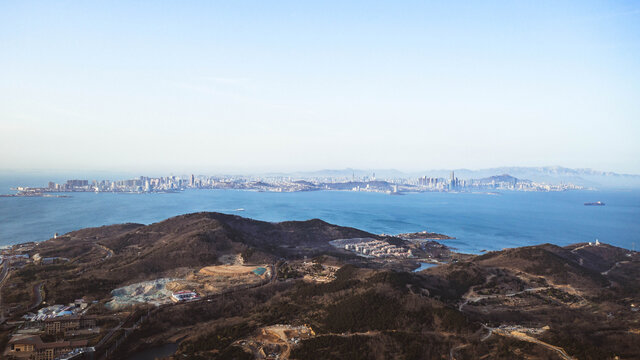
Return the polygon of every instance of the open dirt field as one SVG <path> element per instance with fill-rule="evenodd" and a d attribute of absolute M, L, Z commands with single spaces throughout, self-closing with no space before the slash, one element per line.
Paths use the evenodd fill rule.
<path fill-rule="evenodd" d="M 173 291 L 188 290 L 194 290 L 200 294 L 205 296 L 217 293 L 240 286 L 255 285 L 270 278 L 271 274 L 271 268 L 266 265 L 262 266 L 258 265 L 249 266 L 243 265 L 219 265 L 205 267 L 189 275 L 185 278 L 168 284 L 167 287 Z"/>
<path fill-rule="evenodd" d="M 236 276 L 244 275 L 252 273 L 255 269 L 263 266 L 234 265 L 221 265 L 217 266 L 210 266 L 202 268 L 199 272 L 201 275 L 216 276 L 231 276 L 238 275 Z"/>
<path fill-rule="evenodd" d="M 292 348 L 298 344 L 300 340 L 307 339 L 315 336 L 315 332 L 307 325 L 302 326 L 280 325 L 273 325 L 271 326 L 263 327 L 252 336 L 250 338 L 236 341 L 236 345 L 240 346 L 249 352 L 253 354 L 256 359 L 268 359 L 275 358 L 284 360 L 288 359 Z"/>

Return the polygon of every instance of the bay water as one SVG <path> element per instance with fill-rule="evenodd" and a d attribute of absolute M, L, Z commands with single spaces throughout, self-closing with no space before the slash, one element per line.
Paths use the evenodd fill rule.
<path fill-rule="evenodd" d="M 82 228 L 129 222 L 148 224 L 181 214 L 204 211 L 224 212 L 266 221 L 304 220 L 318 218 L 337 225 L 354 227 L 377 234 L 393 234 L 426 230 L 446 234 L 457 238 L 441 242 L 462 251 L 470 253 L 546 243 L 561 245 L 599 240 L 603 242 L 629 249 L 640 244 L 640 191 L 501 192 L 496 194 L 480 193 L 409 193 L 398 197 L 382 193 L 330 191 L 282 193 L 229 190 L 194 190 L 175 193 L 119 194 L 115 193 L 65 193 L 69 198 L 29 197 L 0 197 L 0 246 L 49 239 L 56 233 L 61 234 Z M 18 185 L 6 179 L 0 182 L 0 193 L 9 193 L 8 187 Z M 606 206 L 584 206 L 585 202 L 603 201 Z M 38 179 L 33 185 L 43 183 Z"/>

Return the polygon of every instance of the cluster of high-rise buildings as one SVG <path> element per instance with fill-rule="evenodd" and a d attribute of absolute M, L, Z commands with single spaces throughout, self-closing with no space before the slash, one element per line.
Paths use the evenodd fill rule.
<path fill-rule="evenodd" d="M 516 178 L 506 174 L 493 176 L 480 179 L 469 179 L 465 180 L 457 178 L 452 171 L 449 178 L 422 177 L 418 178 L 418 189 L 429 191 L 468 191 L 491 190 L 535 191 L 560 191 L 582 189 L 581 186 L 570 184 L 547 184 Z"/>
<path fill-rule="evenodd" d="M 259 177 L 225 176 L 218 177 L 200 176 L 193 175 L 187 176 L 149 177 L 143 176 L 134 179 L 118 180 L 68 180 L 63 183 L 48 182 L 47 187 L 15 187 L 19 195 L 27 196 L 55 192 L 120 192 L 133 193 L 156 192 L 170 192 L 188 189 L 235 189 L 280 192 L 288 192 L 318 190 L 322 189 L 316 183 L 300 180 L 294 180 L 289 177 L 271 177 L 265 178 Z"/>
<path fill-rule="evenodd" d="M 434 190 L 439 191 L 445 191 L 450 190 L 461 189 L 467 187 L 467 182 L 468 181 L 456 178 L 454 172 L 451 172 L 451 175 L 449 179 L 442 178 L 430 177 L 425 176 L 418 178 L 418 186 L 425 188 Z"/>
<path fill-rule="evenodd" d="M 153 178 L 141 176 L 140 178 L 113 181 L 109 180 L 94 180 L 90 182 L 87 180 L 67 180 L 66 183 L 58 184 L 53 182 L 49 182 L 47 188 L 17 188 L 17 190 L 22 191 L 77 192 L 81 192 L 85 191 L 90 192 L 137 192 L 170 191 L 179 190 L 189 185 L 189 180 L 174 176 Z"/>

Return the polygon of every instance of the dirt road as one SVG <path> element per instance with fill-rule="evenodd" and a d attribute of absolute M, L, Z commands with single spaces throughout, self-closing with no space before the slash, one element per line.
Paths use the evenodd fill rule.
<path fill-rule="evenodd" d="M 566 352 L 563 348 L 552 345 L 537 339 L 526 334 L 521 332 L 515 331 L 506 331 L 501 329 L 493 328 L 492 333 L 496 334 L 501 336 L 514 338 L 518 340 L 525 341 L 540 345 L 544 347 L 557 353 L 562 359 L 567 360 L 577 360 L 575 358 L 566 353 Z"/>

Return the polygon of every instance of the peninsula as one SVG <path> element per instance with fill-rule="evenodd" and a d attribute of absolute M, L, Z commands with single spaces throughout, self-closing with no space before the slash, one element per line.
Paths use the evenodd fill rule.
<path fill-rule="evenodd" d="M 0 343 L 4 359 L 42 358 L 48 354 L 62 360 L 91 355 L 94 359 L 129 358 L 148 350 L 169 349 L 163 356 L 173 359 L 305 359 L 317 357 L 340 359 L 409 358 L 413 359 L 474 358 L 520 359 L 588 359 L 639 358 L 640 333 L 640 253 L 602 244 L 583 243 L 563 247 L 547 244 L 490 252 L 479 256 L 457 253 L 432 239 L 447 239 L 446 235 L 421 232 L 397 236 L 379 235 L 318 220 L 270 223 L 219 213 L 193 213 L 148 225 L 130 223 L 77 230 L 40 243 L 17 244 L 3 251 L 0 290 Z M 432 264 L 429 269 L 413 272 L 423 263 Z"/>

